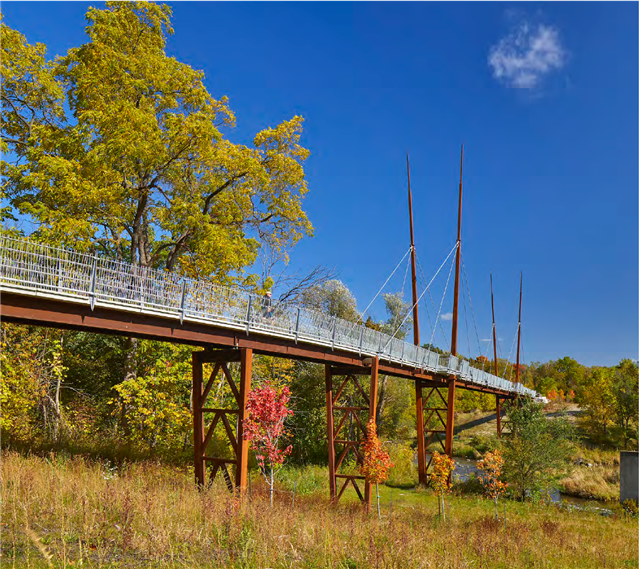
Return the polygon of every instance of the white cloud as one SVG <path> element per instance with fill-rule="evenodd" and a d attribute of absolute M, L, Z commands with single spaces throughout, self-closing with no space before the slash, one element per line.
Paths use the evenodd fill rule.
<path fill-rule="evenodd" d="M 441 315 L 441 320 L 446 321 L 451 321 L 453 317 L 453 313 L 449 312 Z"/>
<path fill-rule="evenodd" d="M 553 71 L 561 69 L 564 65 L 566 58 L 566 53 L 561 44 L 558 30 L 553 27 L 540 24 L 534 27 L 525 22 L 521 24 L 490 49 L 488 62 L 493 72 L 493 77 L 510 87 L 524 89 L 532 89 L 538 86 L 544 76 Z"/>

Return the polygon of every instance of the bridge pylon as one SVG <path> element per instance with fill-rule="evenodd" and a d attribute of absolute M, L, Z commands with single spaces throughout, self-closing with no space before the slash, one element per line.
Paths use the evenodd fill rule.
<path fill-rule="evenodd" d="M 344 472 L 345 461 L 351 453 L 359 466 L 364 459 L 361 446 L 367 434 L 366 426 L 369 420 L 375 419 L 377 400 L 378 373 L 379 361 L 377 357 L 372 357 L 370 368 L 360 368 L 326 365 L 325 372 L 330 496 L 332 502 L 337 502 L 351 483 L 361 501 L 369 508 L 371 501 L 371 484 L 365 481 L 364 476 L 350 472 Z M 358 378 L 370 375 L 370 383 L 368 393 Z"/>
<path fill-rule="evenodd" d="M 418 444 L 418 476 L 420 484 L 427 485 L 434 450 L 452 456 L 453 450 L 453 439 L 456 381 L 453 377 L 446 383 L 435 381 L 416 381 L 417 440 Z M 436 449 L 430 449 L 431 445 L 435 445 Z"/>
<path fill-rule="evenodd" d="M 246 409 L 248 396 L 251 386 L 252 349 L 247 347 L 242 349 L 202 351 L 192 352 L 193 387 L 192 402 L 193 408 L 195 479 L 197 485 L 203 487 L 213 481 L 220 471 L 230 491 L 244 493 L 247 487 L 248 455 L 249 441 L 244 440 L 243 422 L 246 417 Z M 217 456 L 221 453 L 212 448 L 211 441 L 218 424 L 223 425 L 233 456 Z M 206 407 L 217 380 L 221 388 L 226 381 L 232 395 L 222 408 Z M 234 380 L 229 363 L 239 362 L 239 378 Z M 213 369 L 206 381 L 203 379 L 205 364 L 213 364 Z M 211 464 L 209 480 L 207 482 L 207 463 Z M 236 467 L 233 476 L 229 473 L 228 466 Z"/>

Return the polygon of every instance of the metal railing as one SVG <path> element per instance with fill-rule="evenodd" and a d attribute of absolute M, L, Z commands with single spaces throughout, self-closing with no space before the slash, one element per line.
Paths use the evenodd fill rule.
<path fill-rule="evenodd" d="M 290 305 L 273 304 L 270 311 L 262 298 L 239 289 L 182 277 L 174 273 L 159 271 L 35 242 L 31 240 L 2 236 L 0 240 L 0 291 L 16 292 L 87 304 L 93 309 L 95 305 L 162 316 L 183 321 L 195 321 L 215 326 L 289 339 L 346 351 L 364 356 L 378 356 L 380 360 L 396 363 L 439 374 L 454 375 L 463 381 L 534 397 L 538 396 L 535 391 L 471 367 L 467 361 L 454 356 L 439 354 L 353 322 L 343 320 L 317 311 Z"/>

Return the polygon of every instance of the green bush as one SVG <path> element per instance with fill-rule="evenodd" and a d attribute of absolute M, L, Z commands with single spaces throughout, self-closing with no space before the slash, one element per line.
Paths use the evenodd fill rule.
<path fill-rule="evenodd" d="M 414 462 L 416 453 L 411 447 L 409 443 L 405 443 L 387 442 L 384 446 L 385 450 L 389 453 L 391 461 L 393 465 L 390 470 L 386 485 L 393 487 L 415 487 L 418 483 L 418 479 L 417 466 Z"/>

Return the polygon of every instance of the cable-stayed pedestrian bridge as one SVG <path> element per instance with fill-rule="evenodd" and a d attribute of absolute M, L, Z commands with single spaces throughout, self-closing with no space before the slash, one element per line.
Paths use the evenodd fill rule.
<path fill-rule="evenodd" d="M 287 304 L 274 306 L 270 313 L 265 314 L 264 299 L 239 289 L 181 277 L 176 274 L 155 270 L 50 246 L 25 239 L 2 237 L 0 244 L 0 287 L 3 294 L 21 295 L 88 306 L 94 311 L 97 307 L 169 319 L 181 325 L 192 322 L 245 334 L 264 336 L 264 342 L 268 344 L 270 338 L 293 341 L 297 344 L 308 344 L 332 351 L 347 352 L 360 357 L 378 357 L 381 362 L 448 377 L 454 376 L 466 384 L 534 397 L 536 393 L 519 383 L 514 383 L 470 366 L 464 359 L 448 355 L 442 355 L 365 326 L 362 322 L 351 322 L 316 311 Z"/>
<path fill-rule="evenodd" d="M 407 379 L 415 382 L 419 480 L 425 482 L 434 449 L 452 455 L 456 387 L 495 395 L 499 435 L 502 402 L 520 397 L 537 398 L 535 391 L 473 367 L 462 358 L 437 353 L 365 326 L 363 322 L 349 322 L 317 311 L 288 304 L 266 304 L 265 299 L 242 290 L 146 268 L 24 239 L 0 236 L 0 308 L 3 321 L 154 339 L 205 347 L 193 353 L 193 394 L 195 473 L 198 484 L 206 484 L 208 464 L 212 480 L 220 471 L 231 488 L 246 489 L 248 448 L 242 432 L 250 383 L 253 352 L 325 364 L 325 376 L 330 490 L 332 499 L 338 499 L 349 485 L 368 503 L 372 486 L 350 470 L 345 471 L 345 458 L 352 452 L 359 463 L 362 459 L 360 445 L 366 433 L 366 422 L 376 417 L 379 373 Z M 217 377 L 228 382 L 237 407 L 218 409 L 211 390 Z M 214 434 L 227 437 L 232 456 L 212 456 L 212 439 Z M 362 381 L 362 376 L 369 376 L 369 389 Z M 230 475 L 227 466 L 235 466 L 235 476 Z M 364 484 L 364 497 L 358 484 Z"/>

